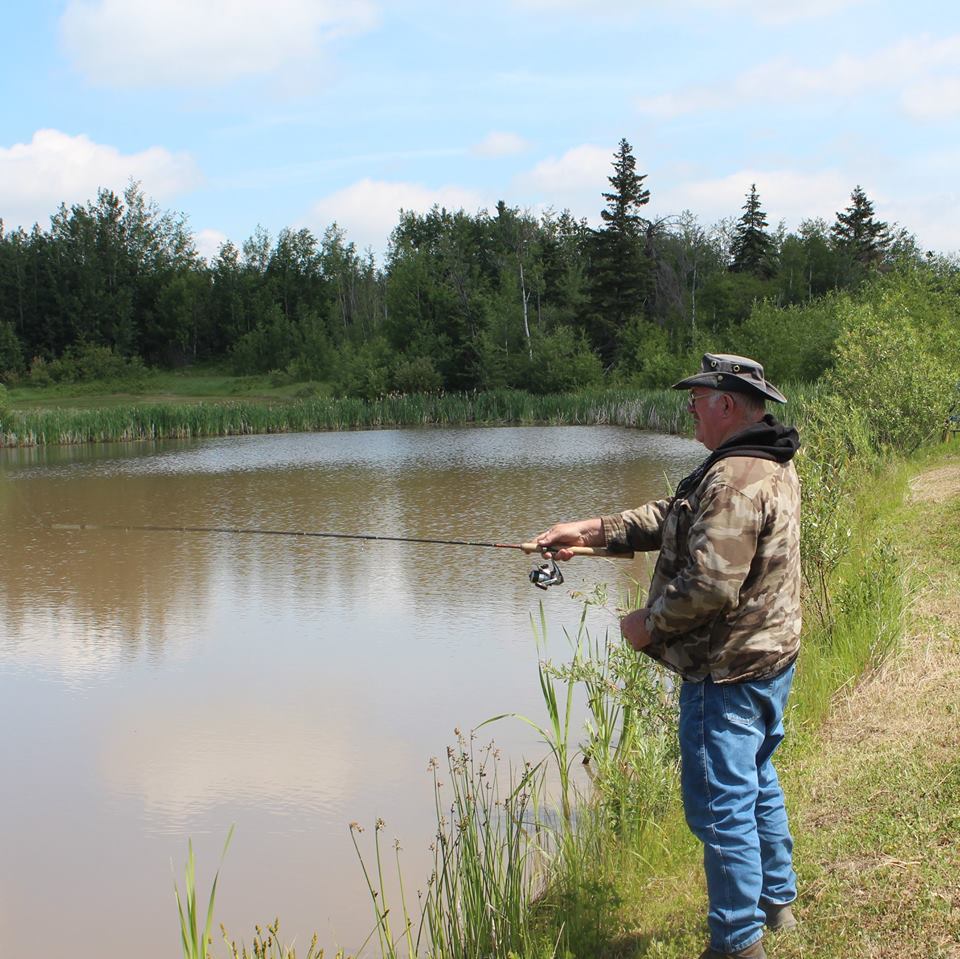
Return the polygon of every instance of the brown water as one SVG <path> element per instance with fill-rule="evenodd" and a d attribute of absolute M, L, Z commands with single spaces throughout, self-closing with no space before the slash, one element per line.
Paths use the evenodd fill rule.
<path fill-rule="evenodd" d="M 347 823 L 385 818 L 388 837 L 401 836 L 411 886 L 426 878 L 431 825 L 430 756 L 443 756 L 456 726 L 469 729 L 491 716 L 512 710 L 541 717 L 532 617 L 543 600 L 553 654 L 562 658 L 582 608 L 570 594 L 628 573 L 643 578 L 643 565 L 581 559 L 565 565 L 566 585 L 541 593 L 526 580 L 532 559 L 508 551 L 207 534 L 53 530 L 52 523 L 213 525 L 505 541 L 530 538 L 556 520 L 613 511 L 660 495 L 704 455 L 692 441 L 609 426 L 308 434 L 40 450 L 0 450 L 0 882 L 0 955 L 159 959 L 180 954 L 171 862 L 181 885 L 188 836 L 194 838 L 204 898 L 230 823 L 237 829 L 223 868 L 216 912 L 234 938 L 251 941 L 254 925 L 280 916 L 284 933 L 304 950 L 313 930 L 327 947 L 357 948 L 373 925 Z M 535 740 L 520 723 L 485 728 L 512 757 L 540 755 Z M 613 624 L 612 613 L 594 612 L 594 630 Z"/>

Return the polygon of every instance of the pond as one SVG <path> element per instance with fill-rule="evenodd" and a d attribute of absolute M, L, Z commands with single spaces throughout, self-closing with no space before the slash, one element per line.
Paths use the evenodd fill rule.
<path fill-rule="evenodd" d="M 564 565 L 566 584 L 541 593 L 527 581 L 533 561 L 518 551 L 233 534 L 54 529 L 55 524 L 217 526 L 514 542 L 531 538 L 555 521 L 611 512 L 661 496 L 705 454 L 693 441 L 613 427 L 526 427 L 280 435 L 95 447 L 0 450 L 0 720 L 6 732 L 0 745 L 0 936 L 9 955 L 69 955 L 74 959 L 128 955 L 152 959 L 180 954 L 171 865 L 181 887 L 188 837 L 193 837 L 204 898 L 231 823 L 237 830 L 222 869 L 216 912 L 234 938 L 251 942 L 254 925 L 281 917 L 283 933 L 304 951 L 314 930 L 326 948 L 356 949 L 372 927 L 372 914 L 347 824 L 384 818 L 388 837 L 400 836 L 412 888 L 426 879 L 433 818 L 429 759 L 444 754 L 457 726 L 467 731 L 500 712 L 542 715 L 532 617 L 544 606 L 552 655 L 562 659 L 583 607 L 577 594 L 647 576 L 646 563 L 582 559 Z M 520 723 L 503 721 L 483 730 L 514 757 L 541 754 L 534 735 Z M 590 629 L 615 628 L 614 610 L 594 609 Z"/>

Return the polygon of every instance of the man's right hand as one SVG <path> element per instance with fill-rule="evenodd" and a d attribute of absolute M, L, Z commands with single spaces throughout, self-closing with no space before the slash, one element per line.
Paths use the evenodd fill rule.
<path fill-rule="evenodd" d="M 569 522 L 556 524 L 536 537 L 537 546 L 549 550 L 544 554 L 562 561 L 569 560 L 574 554 L 562 547 L 580 546 L 601 547 L 607 545 L 600 517 L 586 520 Z"/>

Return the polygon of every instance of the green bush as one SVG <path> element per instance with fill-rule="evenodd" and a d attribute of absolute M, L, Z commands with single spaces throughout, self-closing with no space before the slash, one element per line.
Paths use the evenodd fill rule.
<path fill-rule="evenodd" d="M 840 326 L 840 303 L 850 300 L 847 296 L 830 295 L 804 304 L 782 308 L 767 300 L 754 304 L 749 316 L 730 334 L 728 351 L 760 359 L 770 380 L 778 384 L 787 381 L 816 381 L 833 365 L 833 353 Z"/>
<path fill-rule="evenodd" d="M 371 400 L 377 399 L 389 391 L 390 377 L 391 350 L 383 338 L 376 338 L 368 342 L 355 346 L 348 343 L 343 345 L 337 353 L 332 380 L 334 395 Z"/>
<path fill-rule="evenodd" d="M 603 380 L 601 360 L 590 348 L 585 339 L 566 326 L 560 326 L 552 332 L 534 337 L 532 343 L 533 359 L 529 360 L 529 354 L 524 354 L 520 364 L 522 371 L 522 380 L 514 385 L 535 393 L 541 393 L 576 390 L 597 385 Z"/>
<path fill-rule="evenodd" d="M 46 386 L 56 383 L 70 383 L 109 382 L 126 385 L 139 381 L 146 371 L 143 361 L 139 356 L 125 357 L 106 346 L 83 343 L 68 347 L 62 356 L 48 361 L 43 356 L 35 356 L 31 362 L 29 381 L 31 386 Z"/>
<path fill-rule="evenodd" d="M 640 389 L 660 389 L 667 388 L 690 373 L 699 364 L 700 356 L 686 351 L 678 352 L 672 349 L 667 331 L 648 320 L 636 319 L 627 326 L 621 337 L 621 358 L 615 370 L 615 379 L 625 385 Z"/>
<path fill-rule="evenodd" d="M 42 356 L 34 356 L 31 361 L 28 378 L 30 385 L 39 387 L 51 385 L 52 381 L 47 362 Z"/>
<path fill-rule="evenodd" d="M 939 434 L 947 417 L 958 374 L 954 347 L 947 342 L 950 322 L 936 317 L 931 309 L 917 310 L 907 291 L 888 286 L 866 302 L 847 304 L 842 311 L 843 330 L 837 344 L 835 367 L 825 379 L 827 389 L 861 412 L 876 447 L 908 453 Z"/>
<path fill-rule="evenodd" d="M 806 609 L 825 625 L 832 621 L 831 588 L 833 574 L 850 548 L 852 532 L 853 497 L 877 462 L 872 447 L 871 434 L 863 412 L 837 395 L 820 393 L 802 414 L 802 444 L 796 463 L 801 482 L 802 498 L 801 527 L 801 557 Z"/>
<path fill-rule="evenodd" d="M 436 369 L 431 358 L 420 356 L 418 357 L 401 357 L 394 367 L 392 377 L 394 389 L 402 394 L 438 392 L 442 387 L 442 377 Z"/>
<path fill-rule="evenodd" d="M 286 368 L 294 358 L 297 351 L 296 333 L 293 325 L 279 307 L 273 305 L 267 318 L 237 340 L 231 349 L 231 363 L 234 371 L 240 375 L 265 372 Z"/>

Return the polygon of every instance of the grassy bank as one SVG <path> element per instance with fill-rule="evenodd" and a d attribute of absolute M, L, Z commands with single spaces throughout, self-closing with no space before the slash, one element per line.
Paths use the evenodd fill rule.
<path fill-rule="evenodd" d="M 815 746 L 791 758 L 788 786 L 794 795 L 798 863 L 803 887 L 801 935 L 776 944 L 775 956 L 784 959 L 814 956 L 832 959 L 849 956 L 955 959 L 960 953 L 960 819 L 956 800 L 960 789 L 960 475 L 960 449 L 924 456 L 889 482 L 902 494 L 899 503 L 881 507 L 879 518 L 897 548 L 909 578 L 911 601 L 898 651 L 838 698 Z"/>
<path fill-rule="evenodd" d="M 530 424 L 576 425 L 613 424 L 676 433 L 685 426 L 684 397 L 677 392 L 611 390 L 576 394 L 536 395 L 513 391 L 467 394 L 388 396 L 375 400 L 316 398 L 279 402 L 166 403 L 81 409 L 62 408 L 7 411 L 0 420 L 0 446 L 19 446 L 291 432 L 435 426 Z"/>
<path fill-rule="evenodd" d="M 194 391 L 207 382 L 211 394 L 184 396 L 173 394 L 159 402 L 140 402 L 123 393 L 84 398 L 73 395 L 37 393 L 29 400 L 15 393 L 7 410 L 0 409 L 0 446 L 26 446 L 294 432 L 353 430 L 407 427 L 481 425 L 616 425 L 680 434 L 689 427 L 684 394 L 668 390 L 645 391 L 617 389 L 543 395 L 504 390 L 483 393 L 390 395 L 374 400 L 313 396 L 294 398 L 281 393 L 249 399 L 227 392 L 235 378 L 202 378 L 191 383 Z M 801 414 L 816 394 L 816 387 L 797 384 L 789 388 L 794 402 L 789 411 L 790 418 Z"/>
<path fill-rule="evenodd" d="M 857 542 L 838 570 L 839 608 L 830 646 L 819 628 L 806 634 L 788 720 L 789 734 L 778 763 L 796 836 L 795 862 L 800 879 L 799 931 L 793 936 L 768 937 L 764 945 L 774 959 L 877 957 L 956 957 L 960 952 L 960 852 L 956 798 L 960 782 L 960 605 L 960 450 L 923 456 L 884 475 L 861 498 Z M 663 823 L 661 855 L 633 872 L 624 887 L 624 910 L 600 954 L 681 959 L 695 955 L 706 939 L 705 898 L 698 848 L 676 812 Z"/>

